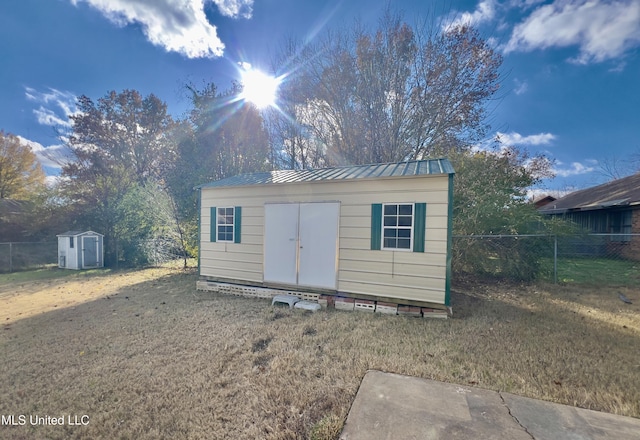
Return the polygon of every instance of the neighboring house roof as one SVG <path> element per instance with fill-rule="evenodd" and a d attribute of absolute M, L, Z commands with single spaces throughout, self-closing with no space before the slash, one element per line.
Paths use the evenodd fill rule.
<path fill-rule="evenodd" d="M 82 235 L 98 235 L 103 236 L 103 234 L 100 234 L 93 231 L 67 231 L 67 232 L 60 234 L 57 235 L 57 237 L 75 236 Z"/>
<path fill-rule="evenodd" d="M 574 192 L 542 207 L 538 212 L 546 214 L 556 214 L 571 211 L 577 211 L 594 210 L 617 207 L 640 205 L 640 172 L 633 175 L 593 187 Z"/>
<path fill-rule="evenodd" d="M 244 174 L 223 179 L 198 186 L 197 188 L 225 187 L 310 182 L 334 180 L 365 179 L 426 175 L 447 175 L 455 173 L 448 159 L 431 159 L 429 160 L 418 160 L 394 163 L 334 167 L 330 168 L 295 170 L 282 170 L 258 173 Z"/>
<path fill-rule="evenodd" d="M 536 200 L 534 200 L 534 205 L 537 209 L 550 203 L 557 200 L 555 197 L 548 195 L 546 196 Z"/>

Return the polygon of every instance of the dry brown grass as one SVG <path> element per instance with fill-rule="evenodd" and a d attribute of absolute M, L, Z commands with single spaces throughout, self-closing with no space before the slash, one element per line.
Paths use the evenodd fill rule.
<path fill-rule="evenodd" d="M 492 389 L 640 418 L 640 290 L 588 291 L 567 288 L 474 284 L 458 286 L 453 297 L 455 319 L 427 320 L 354 312 L 324 311 L 313 314 L 270 306 L 267 300 L 247 299 L 195 291 L 196 274 L 170 269 L 151 269 L 138 271 L 0 284 L 0 396 L 0 415 L 90 415 L 88 426 L 0 426 L 0 438 L 57 438 L 330 439 L 337 437 L 360 382 L 368 368 Z M 618 298 L 618 291 L 635 300 L 633 306 L 622 303 Z"/>

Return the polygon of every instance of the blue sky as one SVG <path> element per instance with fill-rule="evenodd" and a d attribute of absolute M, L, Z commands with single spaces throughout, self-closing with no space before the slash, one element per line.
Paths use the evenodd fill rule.
<path fill-rule="evenodd" d="M 69 128 L 68 115 L 75 111 L 74 97 L 84 94 L 96 100 L 111 90 L 136 89 L 144 95 L 153 93 L 167 103 L 174 118 L 183 117 L 189 106 L 183 84 L 212 82 L 225 91 L 239 75 L 238 63 L 245 62 L 268 71 L 272 56 L 287 36 L 311 42 L 326 29 L 350 26 L 355 18 L 374 26 L 388 0 L 131 0 L 7 0 L 0 3 L 0 127 L 29 141 L 50 174 L 57 174 L 55 159 L 61 143 L 55 132 Z M 395 0 L 391 4 L 403 13 L 410 24 L 433 15 L 445 22 L 464 20 L 473 22 L 504 57 L 501 98 L 492 104 L 489 138 L 499 135 L 505 143 L 518 145 L 533 153 L 544 152 L 556 161 L 556 178 L 545 183 L 547 189 L 581 188 L 608 180 L 599 171 L 603 163 L 615 160 L 622 169 L 640 151 L 640 0 L 448 0 L 441 2 L 418 0 Z"/>

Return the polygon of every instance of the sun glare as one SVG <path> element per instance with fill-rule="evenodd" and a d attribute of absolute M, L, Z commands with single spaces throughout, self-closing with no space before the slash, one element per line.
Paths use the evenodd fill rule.
<path fill-rule="evenodd" d="M 280 80 L 266 74 L 259 70 L 254 69 L 248 64 L 243 62 L 242 67 L 241 81 L 243 86 L 243 91 L 241 97 L 245 100 L 252 103 L 259 109 L 274 105 L 277 97 L 277 93 Z"/>

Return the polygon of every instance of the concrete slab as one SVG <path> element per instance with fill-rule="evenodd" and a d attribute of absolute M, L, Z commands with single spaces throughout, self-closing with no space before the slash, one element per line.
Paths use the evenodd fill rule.
<path fill-rule="evenodd" d="M 348 416 L 339 440 L 445 439 L 511 439 L 515 440 L 570 439 L 590 440 L 609 439 L 640 439 L 640 420 L 560 405 L 482 389 L 371 370 L 364 377 Z"/>
<path fill-rule="evenodd" d="M 535 439 L 542 440 L 550 439 L 601 440 L 609 439 L 624 440 L 640 440 L 640 419 L 631 418 L 543 401 L 527 398 L 506 393 L 502 393 L 506 405 L 510 408 L 512 416 L 518 420 Z"/>
<path fill-rule="evenodd" d="M 494 392 L 480 389 L 455 385 L 429 380 L 375 371 L 368 371 L 363 380 L 350 411 L 340 439 L 345 440 L 448 439 L 494 439 L 531 440 L 531 436 L 513 420 L 498 394 Z"/>

